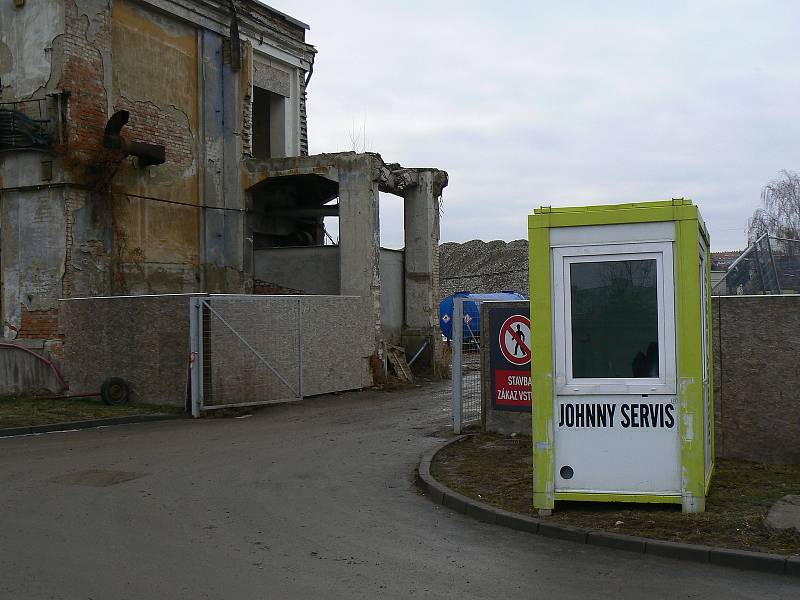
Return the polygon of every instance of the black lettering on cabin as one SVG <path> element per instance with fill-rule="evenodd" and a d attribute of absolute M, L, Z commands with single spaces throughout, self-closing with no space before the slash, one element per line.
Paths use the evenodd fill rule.
<path fill-rule="evenodd" d="M 666 416 L 665 420 L 667 428 L 673 428 L 675 423 L 673 415 L 674 407 L 672 404 L 667 404 L 664 408 Z"/>

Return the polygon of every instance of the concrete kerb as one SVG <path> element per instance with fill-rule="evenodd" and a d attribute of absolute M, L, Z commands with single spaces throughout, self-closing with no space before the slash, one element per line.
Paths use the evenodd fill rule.
<path fill-rule="evenodd" d="M 454 438 L 425 454 L 420 461 L 416 482 L 419 488 L 433 501 L 450 509 L 486 522 L 530 533 L 592 545 L 696 562 L 707 563 L 749 570 L 800 577 L 800 556 L 791 555 L 787 556 L 672 542 L 563 525 L 545 520 L 509 512 L 472 499 L 456 492 L 437 481 L 431 474 L 431 464 L 436 454 L 448 446 L 461 442 L 468 435 L 463 435 Z"/>
<path fill-rule="evenodd" d="M 69 422 L 65 422 L 34 426 L 6 428 L 0 429 L 0 438 L 27 435 L 84 429 L 147 422 L 157 421 L 180 418 L 180 415 L 157 414 L 149 414 L 147 415 L 136 415 Z"/>

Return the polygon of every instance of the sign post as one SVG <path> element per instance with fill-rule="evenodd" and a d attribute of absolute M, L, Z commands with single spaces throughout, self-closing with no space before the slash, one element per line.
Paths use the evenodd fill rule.
<path fill-rule="evenodd" d="M 491 349 L 490 362 L 492 401 L 492 409 L 500 411 L 509 411 L 530 412 L 531 408 L 530 352 L 531 338 L 530 321 L 526 311 L 521 311 L 517 308 L 493 308 L 489 305 L 490 336 Z"/>
<path fill-rule="evenodd" d="M 525 300 L 485 302 L 481 305 L 481 337 L 484 341 L 481 352 L 482 386 L 482 419 L 484 430 L 507 435 L 514 433 L 529 435 L 531 424 L 531 345 L 532 335 L 529 317 L 529 302 Z"/>

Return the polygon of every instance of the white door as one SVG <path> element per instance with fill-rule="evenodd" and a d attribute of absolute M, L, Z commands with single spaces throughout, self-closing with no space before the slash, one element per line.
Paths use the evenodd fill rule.
<path fill-rule="evenodd" d="M 552 249 L 553 264 L 555 367 L 555 486 L 557 492 L 589 492 L 627 494 L 680 494 L 680 456 L 675 345 L 673 243 L 667 241 L 563 246 Z"/>

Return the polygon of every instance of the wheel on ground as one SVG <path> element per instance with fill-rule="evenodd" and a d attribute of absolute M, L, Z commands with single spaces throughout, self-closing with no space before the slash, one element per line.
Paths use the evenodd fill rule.
<path fill-rule="evenodd" d="M 120 405 L 125 404 L 129 401 L 130 392 L 128 383 L 124 379 L 117 377 L 107 378 L 102 384 L 101 389 L 101 397 L 104 402 L 109 405 Z"/>

